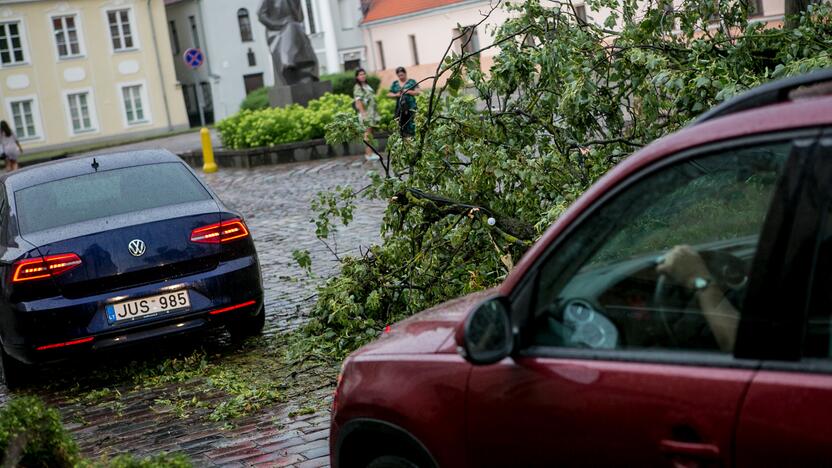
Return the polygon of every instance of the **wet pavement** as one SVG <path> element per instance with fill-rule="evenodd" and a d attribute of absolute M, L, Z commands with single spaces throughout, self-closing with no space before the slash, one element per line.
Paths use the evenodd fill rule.
<path fill-rule="evenodd" d="M 253 235 L 262 267 L 267 318 L 264 338 L 240 345 L 231 343 L 224 331 L 148 351 L 148 358 L 134 353 L 126 357 L 110 356 L 100 363 L 86 361 L 51 370 L 49 386 L 26 390 L 44 398 L 50 405 L 57 406 L 85 455 L 92 457 L 111 456 L 126 451 L 142 457 L 162 452 L 183 452 L 198 466 L 291 466 L 314 467 L 328 465 L 329 404 L 336 372 L 335 365 L 301 359 L 293 365 L 286 364 L 283 337 L 303 324 L 315 298 L 315 286 L 337 271 L 337 262 L 328 248 L 315 237 L 309 204 L 318 191 L 346 184 L 359 188 L 369 183 L 367 173 L 373 167 L 354 156 L 334 159 L 252 169 L 223 169 L 214 174 L 199 174 L 227 205 L 243 213 Z M 337 234 L 338 254 L 347 254 L 378 241 L 383 203 L 360 201 L 353 222 Z M 294 249 L 310 250 L 316 278 L 307 278 L 291 257 Z M 233 391 L 241 395 L 254 395 L 255 406 L 229 404 L 228 394 Z M 239 390 L 235 385 L 249 377 L 258 383 Z M 9 393 L 0 386 L 0 400 L 8 399 Z M 241 409 L 243 416 L 234 416 L 228 409 Z M 256 369 L 248 375 L 240 369 Z"/>

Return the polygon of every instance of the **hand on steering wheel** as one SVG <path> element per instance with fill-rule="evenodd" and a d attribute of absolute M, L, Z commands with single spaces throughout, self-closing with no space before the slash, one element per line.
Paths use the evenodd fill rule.
<path fill-rule="evenodd" d="M 671 342 L 676 345 L 676 338 L 668 318 L 668 313 L 671 308 L 666 302 L 666 297 L 668 293 L 668 279 L 691 290 L 695 289 L 695 279 L 700 278 L 710 278 L 710 273 L 704 260 L 694 249 L 687 245 L 680 245 L 674 247 L 666 254 L 656 260 L 656 269 L 658 276 L 653 298 L 653 306 Z"/>
<path fill-rule="evenodd" d="M 666 275 L 672 279 L 677 283 L 691 289 L 695 288 L 694 281 L 698 278 L 710 278 L 710 272 L 705 262 L 702 258 L 694 249 L 687 245 L 680 245 L 674 247 L 657 261 L 656 271 L 661 275 Z"/>

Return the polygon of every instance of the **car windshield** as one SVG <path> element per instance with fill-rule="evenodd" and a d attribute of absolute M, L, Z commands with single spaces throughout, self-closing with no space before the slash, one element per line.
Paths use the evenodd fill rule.
<path fill-rule="evenodd" d="M 15 196 L 20 231 L 23 235 L 64 225 L 165 206 L 210 199 L 210 194 L 181 162 L 129 167 L 99 172 L 49 182 L 16 191 Z"/>

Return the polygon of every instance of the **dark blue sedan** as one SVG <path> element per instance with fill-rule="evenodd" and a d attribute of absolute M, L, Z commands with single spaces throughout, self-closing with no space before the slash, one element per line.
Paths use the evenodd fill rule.
<path fill-rule="evenodd" d="M 74 354 L 115 347 L 224 324 L 234 339 L 259 334 L 264 324 L 262 280 L 257 256 L 250 233 L 241 215 L 227 208 L 177 156 L 165 151 L 145 151 L 94 157 L 83 157 L 42 164 L 0 177 L 0 273 L 3 282 L 0 300 L 0 351 L 7 386 L 21 385 L 32 372 L 32 364 L 57 361 Z"/>

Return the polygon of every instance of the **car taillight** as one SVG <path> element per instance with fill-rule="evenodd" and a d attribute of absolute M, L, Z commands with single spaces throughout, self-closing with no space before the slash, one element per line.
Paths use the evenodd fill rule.
<path fill-rule="evenodd" d="M 82 261 L 76 254 L 70 253 L 30 259 L 18 261 L 15 265 L 12 281 L 16 283 L 25 281 L 43 279 L 66 272 L 81 265 Z"/>
<path fill-rule="evenodd" d="M 249 232 L 244 222 L 240 219 L 234 219 L 194 229 L 191 233 L 190 240 L 197 243 L 214 243 L 212 244 L 224 243 L 249 236 Z"/>

